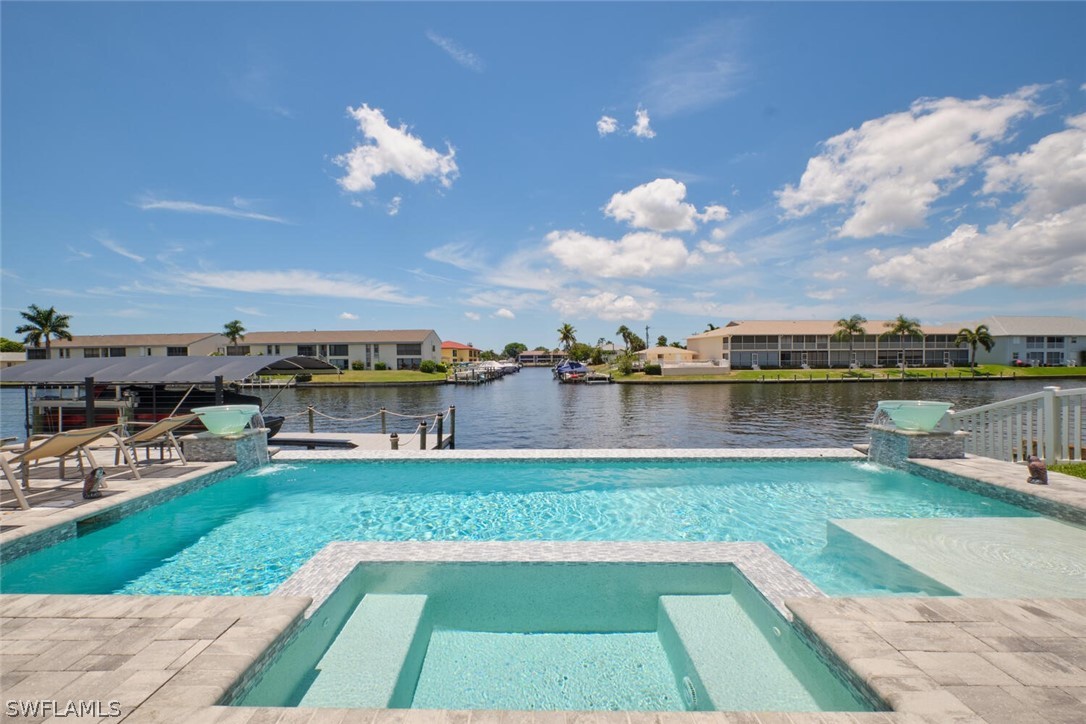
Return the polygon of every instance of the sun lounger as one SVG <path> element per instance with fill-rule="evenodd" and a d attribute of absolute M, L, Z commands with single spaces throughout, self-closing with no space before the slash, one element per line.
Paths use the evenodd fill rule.
<path fill-rule="evenodd" d="M 7 453 L 0 453 L 0 468 L 11 489 L 20 508 L 26 510 L 30 508 L 24 494 L 11 466 L 8 461 Z"/>
<path fill-rule="evenodd" d="M 194 422 L 198 416 L 194 414 L 187 414 L 176 416 L 168 417 L 153 423 L 147 423 L 145 427 L 121 439 L 122 447 L 118 449 L 115 455 L 115 465 L 123 449 L 131 450 L 133 460 L 138 459 L 137 449 L 143 446 L 147 451 L 146 455 L 149 460 L 151 447 L 157 446 L 161 449 L 167 446 L 173 451 L 175 451 L 183 466 L 187 463 L 179 443 L 174 434 L 174 430 Z M 130 427 L 144 423 L 129 423 Z"/>
<path fill-rule="evenodd" d="M 27 448 L 15 454 L 6 461 L 4 473 L 13 487 L 17 484 L 13 476 L 8 477 L 13 465 L 18 464 L 22 465 L 21 476 L 23 489 L 29 489 L 30 464 L 48 459 L 56 459 L 60 466 L 60 477 L 64 478 L 64 463 L 69 456 L 75 455 L 80 465 L 80 470 L 85 473 L 83 458 L 85 458 L 91 469 L 98 467 L 89 446 L 94 442 L 106 437 L 112 437 L 118 445 L 122 445 L 125 461 L 136 478 L 140 477 L 127 448 L 123 447 L 121 439 L 116 433 L 117 424 L 60 432 L 38 441 L 30 440 Z"/>

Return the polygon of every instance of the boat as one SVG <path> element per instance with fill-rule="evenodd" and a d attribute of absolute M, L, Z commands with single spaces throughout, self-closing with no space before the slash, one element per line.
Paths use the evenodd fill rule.
<path fill-rule="evenodd" d="M 582 363 L 574 360 L 564 360 L 553 368 L 553 374 L 555 379 L 564 383 L 585 381 L 583 380 L 592 372 L 591 369 Z"/>

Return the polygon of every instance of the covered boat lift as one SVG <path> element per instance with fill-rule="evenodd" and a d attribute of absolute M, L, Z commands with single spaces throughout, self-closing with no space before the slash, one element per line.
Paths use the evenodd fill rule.
<path fill-rule="evenodd" d="M 214 385 L 215 404 L 222 404 L 226 384 L 237 382 L 258 375 L 291 374 L 323 374 L 338 373 L 339 369 L 330 363 L 313 357 L 299 356 L 177 357 L 149 357 L 71 359 L 35 361 L 0 371 L 0 382 L 23 386 L 26 406 L 26 428 L 28 436 L 33 432 L 30 417 L 30 389 L 39 386 L 66 387 L 82 387 L 84 391 L 84 426 L 94 426 L 96 409 L 95 388 L 103 385 L 116 388 L 118 404 L 110 405 L 114 410 L 119 406 L 121 387 L 140 385 L 162 386 L 169 385 Z"/>

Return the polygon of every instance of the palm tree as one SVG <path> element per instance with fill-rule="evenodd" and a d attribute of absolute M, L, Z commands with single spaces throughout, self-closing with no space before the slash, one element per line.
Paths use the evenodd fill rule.
<path fill-rule="evenodd" d="M 852 365 L 853 360 L 854 340 L 854 336 L 858 335 L 862 335 L 866 333 L 864 327 L 868 320 L 861 315 L 856 314 L 847 319 L 843 318 L 838 320 L 835 324 L 837 331 L 833 334 L 834 339 L 839 340 L 847 339 L 849 346 L 849 364 Z"/>
<path fill-rule="evenodd" d="M 616 330 L 616 334 L 620 336 L 624 343 L 626 349 L 629 350 L 631 345 L 630 343 L 632 332 L 626 325 L 622 325 Z"/>
<path fill-rule="evenodd" d="M 573 344 L 577 341 L 575 336 L 576 330 L 570 323 L 565 323 L 558 329 L 560 346 L 561 345 L 567 353 L 568 353 Z"/>
<path fill-rule="evenodd" d="M 713 331 L 720 328 L 715 325 L 709 322 L 705 331 L 708 332 Z"/>
<path fill-rule="evenodd" d="M 900 313 L 893 321 L 883 324 L 888 330 L 881 335 L 885 337 L 898 336 L 901 345 L 902 365 L 903 371 L 905 367 L 905 346 L 904 342 L 906 336 L 919 337 L 924 337 L 923 333 L 921 329 L 919 320 L 907 317 Z"/>
<path fill-rule="evenodd" d="M 668 346 L 668 338 L 664 335 L 659 335 L 656 341 L 656 346 L 660 347 L 664 347 Z"/>
<path fill-rule="evenodd" d="M 975 360 L 976 351 L 978 346 L 983 346 L 987 352 L 990 352 L 996 344 L 995 339 L 991 336 L 990 331 L 987 325 L 982 324 L 972 330 L 966 327 L 960 330 L 955 340 L 955 345 L 960 346 L 964 343 L 971 348 L 970 361 L 971 370 L 976 367 Z"/>
<path fill-rule="evenodd" d="M 222 334 L 230 340 L 232 346 L 237 346 L 238 340 L 243 340 L 246 332 L 245 328 L 240 320 L 232 320 L 224 325 Z"/>
<path fill-rule="evenodd" d="M 72 336 L 69 330 L 70 315 L 58 314 L 54 307 L 43 309 L 31 303 L 27 310 L 19 313 L 28 323 L 15 328 L 15 334 L 25 334 L 24 342 L 35 347 L 40 347 L 43 339 L 45 344 L 46 358 L 50 358 L 51 338 L 72 340 Z"/>

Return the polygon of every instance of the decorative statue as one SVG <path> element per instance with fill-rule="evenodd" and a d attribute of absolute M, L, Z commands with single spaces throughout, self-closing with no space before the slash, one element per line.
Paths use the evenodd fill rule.
<path fill-rule="evenodd" d="M 96 467 L 89 472 L 85 477 L 83 483 L 82 497 L 85 499 L 92 499 L 99 498 L 103 495 L 100 490 L 105 476 L 104 468 L 100 467 Z"/>
<path fill-rule="evenodd" d="M 1045 462 L 1034 455 L 1029 457 L 1028 465 L 1029 477 L 1027 481 L 1030 484 L 1048 485 L 1047 468 Z"/>

